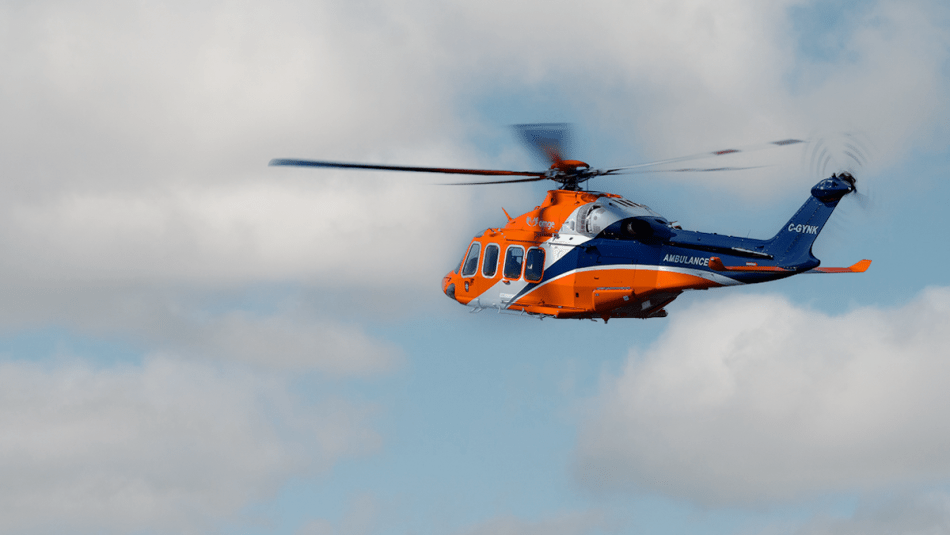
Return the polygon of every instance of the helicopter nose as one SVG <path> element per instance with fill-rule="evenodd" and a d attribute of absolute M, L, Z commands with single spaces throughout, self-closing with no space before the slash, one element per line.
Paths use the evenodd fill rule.
<path fill-rule="evenodd" d="M 446 295 L 454 300 L 457 300 L 455 294 L 455 284 L 451 282 L 451 275 L 446 275 L 443 279 L 442 283 L 442 287 L 443 291 Z"/>

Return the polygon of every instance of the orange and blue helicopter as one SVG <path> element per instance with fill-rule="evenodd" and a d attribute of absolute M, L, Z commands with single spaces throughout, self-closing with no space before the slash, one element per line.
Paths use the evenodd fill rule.
<path fill-rule="evenodd" d="M 854 273 L 866 271 L 872 261 L 864 259 L 847 268 L 821 267 L 811 247 L 842 197 L 856 191 L 856 180 L 849 172 L 835 173 L 815 184 L 803 206 L 769 239 L 754 239 L 685 230 L 644 205 L 615 194 L 583 190 L 581 185 L 596 177 L 638 172 L 657 165 L 740 152 L 730 149 L 624 167 L 595 170 L 582 161 L 561 158 L 570 132 L 566 124 L 516 125 L 522 140 L 552 162 L 550 168 L 539 172 L 396 166 L 274 158 L 269 165 L 382 170 L 526 178 L 457 183 L 461 185 L 499 184 L 551 180 L 561 185 L 548 193 L 541 205 L 518 217 L 508 216 L 504 227 L 490 228 L 472 240 L 458 268 L 444 276 L 441 289 L 447 296 L 475 310 L 493 309 L 546 317 L 583 319 L 652 318 L 668 316 L 665 307 L 685 291 L 767 282 L 803 273 Z M 717 171 L 750 169 L 738 167 L 672 169 L 668 171 Z M 782 147 L 803 142 L 793 138 L 767 144 Z"/>

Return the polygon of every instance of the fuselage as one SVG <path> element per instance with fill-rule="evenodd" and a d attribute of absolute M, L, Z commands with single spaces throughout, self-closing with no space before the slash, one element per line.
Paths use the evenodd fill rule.
<path fill-rule="evenodd" d="M 816 267 L 819 262 L 809 252 L 794 265 L 772 271 L 721 271 L 710 266 L 710 258 L 719 258 L 725 265 L 760 266 L 764 269 L 776 265 L 775 255 L 769 251 L 770 241 L 726 236 L 682 230 L 648 207 L 609 193 L 551 190 L 541 205 L 527 213 L 509 220 L 505 227 L 488 229 L 473 239 L 459 267 L 444 277 L 442 287 L 445 293 L 460 303 L 476 309 L 492 308 L 565 318 L 645 318 L 666 316 L 665 306 L 686 290 L 696 290 L 774 280 Z M 801 225 L 800 233 L 813 232 L 807 225 Z"/>

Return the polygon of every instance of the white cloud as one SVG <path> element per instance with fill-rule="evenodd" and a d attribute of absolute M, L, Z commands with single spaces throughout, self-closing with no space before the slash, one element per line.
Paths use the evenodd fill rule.
<path fill-rule="evenodd" d="M 582 109 L 603 109 L 586 128 L 618 131 L 657 158 L 823 130 L 869 129 L 883 150 L 900 153 L 918 133 L 946 121 L 948 39 L 937 23 L 940 5 L 883 3 L 862 13 L 841 65 L 797 57 L 793 33 L 788 10 L 796 1 L 778 5 L 736 0 L 728 5 L 681 2 L 661 5 L 568 4 L 539 9 L 505 2 L 434 5 L 427 2 L 349 6 L 284 2 L 240 8 L 216 2 L 155 6 L 47 3 L 6 7 L 5 62 L 10 64 L 0 108 L 4 112 L 0 225 L 8 275 L 77 280 L 96 278 L 213 284 L 290 279 L 376 290 L 396 284 L 429 288 L 452 263 L 483 210 L 471 190 L 427 186 L 441 178 L 265 168 L 270 157 L 304 157 L 431 165 L 486 166 L 466 143 L 467 134 L 485 127 L 463 123 L 458 112 L 481 93 L 520 91 L 545 83 L 578 97 Z M 752 192 L 799 185 L 795 180 L 760 180 L 757 173 L 726 178 Z M 801 176 L 796 150 L 766 157 L 772 163 L 786 159 L 792 175 Z M 789 87 L 790 76 L 814 81 Z"/>
<path fill-rule="evenodd" d="M 459 55 L 478 67 L 471 74 L 472 85 L 488 93 L 516 87 L 552 87 L 570 96 L 569 103 L 590 117 L 589 130 L 605 130 L 628 141 L 635 152 L 660 158 L 787 138 L 820 136 L 843 131 L 865 133 L 875 142 L 875 163 L 884 167 L 919 146 L 942 147 L 947 143 L 945 125 L 950 113 L 947 67 L 950 51 L 946 29 L 947 7 L 937 2 L 875 2 L 873 6 L 848 9 L 794 1 L 766 3 L 739 0 L 730 2 L 598 3 L 573 4 L 559 1 L 542 9 L 502 2 L 487 8 L 485 3 L 460 5 L 466 27 L 447 25 L 459 46 Z M 756 195 L 781 192 L 816 179 L 803 173 L 799 152 L 785 150 L 757 158 L 742 157 L 742 163 L 768 163 L 770 180 L 761 180 L 761 172 L 703 175 L 704 180 Z M 839 25 L 797 27 L 793 15 L 798 11 L 823 8 L 844 19 Z M 844 50 L 834 57 L 813 57 L 801 52 L 808 44 L 838 38 Z M 487 78 L 481 71 L 498 73 Z"/>
<path fill-rule="evenodd" d="M 300 287 L 300 293 L 351 291 L 344 314 L 374 301 L 397 307 L 419 294 L 441 299 L 438 283 L 460 256 L 471 231 L 470 191 L 429 185 L 434 179 L 267 168 L 268 159 L 283 156 L 370 159 L 398 153 L 405 163 L 475 165 L 457 141 L 432 126 L 437 117 L 448 115 L 428 92 L 430 77 L 396 61 L 400 47 L 384 46 L 385 34 L 355 37 L 328 5 L 281 2 L 238 9 L 222 3 L 145 6 L 45 2 L 0 8 L 0 20 L 15 21 L 0 38 L 0 59 L 9 66 L 0 104 L 5 119 L 0 134 L 6 148 L 0 156 L 0 243 L 6 252 L 0 263 L 0 292 L 8 296 L 0 311 L 13 324 L 34 326 L 54 319 L 72 327 L 109 323 L 130 327 L 134 336 L 170 315 L 197 316 L 213 295 L 269 284 Z M 387 76 L 375 82 L 361 79 L 378 70 L 354 58 L 377 53 Z M 304 346 L 328 330 L 318 327 L 309 335 L 300 327 L 295 338 Z M 257 332 L 273 331 L 273 318 L 258 318 Z M 416 94 L 417 102 L 396 103 L 406 93 Z M 281 325 L 300 324 L 299 318 L 280 318 Z M 376 121 L 369 100 L 383 107 Z M 209 323 L 222 329 L 235 317 Z M 128 314 L 147 323 L 134 325 Z"/>
<path fill-rule="evenodd" d="M 668 330 L 652 348 L 631 354 L 623 373 L 606 383 L 580 435 L 577 457 L 579 479 L 592 489 L 642 489 L 711 504 L 741 504 L 793 499 L 810 493 L 861 490 L 942 480 L 950 476 L 950 427 L 943 416 L 950 408 L 945 379 L 950 373 L 946 348 L 950 343 L 950 288 L 930 288 L 906 306 L 891 309 L 861 308 L 836 317 L 794 305 L 781 297 L 769 295 L 738 296 L 697 305 L 672 317 Z"/>
<path fill-rule="evenodd" d="M 17 22 L 3 38 L 2 57 L 10 66 L 1 107 L 6 118 L 0 132 L 6 148 L 0 160 L 4 175 L 0 242 L 9 253 L 8 275 L 88 283 L 90 279 L 133 279 L 140 283 L 191 282 L 218 284 L 295 279 L 321 285 L 370 287 L 423 284 L 434 288 L 459 252 L 446 253 L 444 245 L 470 233 L 470 190 L 431 186 L 444 177 L 296 171 L 266 167 L 273 156 L 392 161 L 414 164 L 479 166 L 453 131 L 437 66 L 403 61 L 419 44 L 389 41 L 410 21 L 377 20 L 356 35 L 332 5 L 284 2 L 240 9 L 213 1 L 195 5 L 120 6 L 47 2 L 40 5 L 6 6 L 4 18 Z"/>
<path fill-rule="evenodd" d="M 287 178 L 276 171 L 261 184 L 154 192 L 145 195 L 91 194 L 57 196 L 34 203 L 21 203 L 8 208 L 0 237 L 10 255 L 4 266 L 9 274 L 44 281 L 73 280 L 79 283 L 124 280 L 170 283 L 191 282 L 216 287 L 259 281 L 301 280 L 313 285 L 358 285 L 373 287 L 398 283 L 414 286 L 423 284 L 435 286 L 466 244 L 459 242 L 450 254 L 436 244 L 452 243 L 468 218 L 468 208 L 453 204 L 462 200 L 448 191 L 446 202 L 432 203 L 428 196 L 437 188 L 421 183 L 374 185 L 369 191 L 318 183 L 280 182 Z"/>
<path fill-rule="evenodd" d="M 277 377 L 156 357 L 139 367 L 93 368 L 80 362 L 63 363 L 53 368 L 13 361 L 0 362 L 0 472 L 3 482 L 0 503 L 0 531 L 7 533 L 52 532 L 202 532 L 236 516 L 249 502 L 269 498 L 290 477 L 315 475 L 343 456 L 373 451 L 380 439 L 366 427 L 364 411 L 340 402 L 306 406 L 287 394 L 288 386 Z"/>

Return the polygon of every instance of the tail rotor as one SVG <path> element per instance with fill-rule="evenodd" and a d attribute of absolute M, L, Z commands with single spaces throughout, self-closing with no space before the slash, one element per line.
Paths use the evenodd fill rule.
<path fill-rule="evenodd" d="M 855 177 L 867 168 L 872 160 L 870 145 L 870 141 L 866 136 L 852 133 L 840 133 L 834 135 L 824 136 L 812 141 L 806 153 L 808 169 L 813 178 L 823 178 L 831 176 L 842 178 L 849 182 L 854 188 L 853 194 L 855 198 L 862 207 L 869 208 L 870 200 L 866 193 L 858 190 Z"/>

